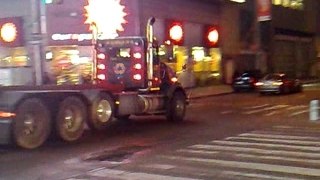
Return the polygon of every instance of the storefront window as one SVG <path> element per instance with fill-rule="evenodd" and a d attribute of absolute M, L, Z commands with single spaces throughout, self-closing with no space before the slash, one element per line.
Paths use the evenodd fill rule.
<path fill-rule="evenodd" d="M 4 49 L 0 50 L 0 68 L 13 67 L 21 67 L 30 66 L 30 60 L 28 56 L 27 55 L 27 51 L 26 53 L 25 48 L 15 48 L 13 49 Z"/>
<path fill-rule="evenodd" d="M 295 9 L 302 10 L 303 8 L 303 0 L 272 0 L 272 3 L 275 5 L 277 5 L 290 8 Z"/>

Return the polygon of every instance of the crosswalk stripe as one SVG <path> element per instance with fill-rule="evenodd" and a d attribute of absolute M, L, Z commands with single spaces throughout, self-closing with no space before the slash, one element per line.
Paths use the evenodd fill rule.
<path fill-rule="evenodd" d="M 320 176 L 320 172 L 319 169 L 311 168 L 307 168 L 291 166 L 279 165 L 261 163 L 247 162 L 243 162 L 227 160 L 212 159 L 198 158 L 189 157 L 175 156 L 164 156 L 162 157 L 167 158 L 173 160 L 179 160 L 195 162 L 204 163 L 208 163 L 226 167 L 239 168 L 239 167 L 245 169 L 257 170 L 270 171 L 275 172 L 292 174 L 308 176 Z"/>
<path fill-rule="evenodd" d="M 248 173 L 232 171 L 223 171 L 223 173 L 231 176 L 240 176 L 249 178 L 253 178 L 263 180 L 261 179 L 272 180 L 304 180 L 300 178 L 294 178 L 290 177 L 290 178 L 274 176 L 272 175 L 268 175 L 252 173 Z"/>
<path fill-rule="evenodd" d="M 241 137 L 248 137 L 265 138 L 272 138 L 277 139 L 294 140 L 305 140 L 316 141 L 320 141 L 320 138 L 308 136 L 300 136 L 284 135 L 267 134 L 258 133 L 258 131 L 255 131 L 251 133 L 245 133 L 238 135 Z"/>
<path fill-rule="evenodd" d="M 197 150 L 201 149 L 201 150 L 205 149 L 206 150 L 221 151 L 225 152 L 226 151 L 252 153 L 272 155 L 285 156 L 299 157 L 310 158 L 320 158 L 320 154 L 317 152 L 314 153 L 310 152 L 289 151 L 285 150 L 269 150 L 257 148 L 245 147 L 239 147 L 220 145 L 203 145 L 200 144 L 196 145 L 190 146 L 191 149 L 195 149 Z"/>
<path fill-rule="evenodd" d="M 320 134 L 320 128 L 314 127 L 300 127 L 284 126 L 275 126 L 271 129 L 276 130 L 281 130 L 279 131 L 288 130 L 292 132 L 298 132 L 307 133 L 305 132 L 312 133 L 316 133 Z"/>
<path fill-rule="evenodd" d="M 283 148 L 299 150 L 305 150 L 319 152 L 320 147 L 310 146 L 304 146 L 288 145 L 276 144 L 266 143 L 262 143 L 244 142 L 226 141 L 218 140 L 214 140 L 216 141 L 211 141 L 211 143 L 223 145 L 236 145 L 251 146 L 255 146 L 253 145 L 265 147 L 279 148 Z"/>
<path fill-rule="evenodd" d="M 147 180 L 161 180 L 165 179 L 176 180 L 196 180 L 198 179 L 183 177 L 178 177 L 174 176 L 162 175 L 148 173 L 134 172 L 120 170 L 112 169 L 108 169 L 106 168 L 101 170 L 93 172 L 88 172 L 87 174 L 91 176 L 98 177 L 104 177 L 121 179 L 140 180 L 140 179 Z"/>
<path fill-rule="evenodd" d="M 229 137 L 225 139 L 228 140 L 239 140 L 254 141 L 265 142 L 282 143 L 288 144 L 305 145 L 316 146 L 320 146 L 320 142 L 311 141 L 303 140 L 292 140 L 276 139 L 259 138 L 243 137 Z"/>
<path fill-rule="evenodd" d="M 308 162 L 308 163 L 312 163 L 315 165 L 320 165 L 320 159 L 304 159 L 300 157 L 299 158 L 295 158 L 282 156 L 275 156 L 260 154 L 252 154 L 240 153 L 236 153 L 238 154 L 234 154 L 234 156 L 246 158 L 258 159 L 263 160 L 275 160 L 290 161 L 303 163 Z M 220 152 L 214 151 L 196 150 L 192 150 L 182 149 L 184 150 L 179 150 L 179 152 L 192 154 L 203 155 L 210 155 L 217 154 Z"/>

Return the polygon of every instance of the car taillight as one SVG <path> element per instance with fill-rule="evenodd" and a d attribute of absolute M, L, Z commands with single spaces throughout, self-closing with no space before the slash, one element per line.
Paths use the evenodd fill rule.
<path fill-rule="evenodd" d="M 279 86 L 283 84 L 283 82 L 273 82 L 272 85 Z"/>

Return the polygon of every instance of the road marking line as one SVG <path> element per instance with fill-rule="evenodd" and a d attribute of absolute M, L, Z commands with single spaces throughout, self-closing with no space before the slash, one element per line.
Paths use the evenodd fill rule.
<path fill-rule="evenodd" d="M 273 111 L 271 112 L 263 115 L 266 116 L 271 116 L 275 114 L 280 113 L 280 111 Z"/>
<path fill-rule="evenodd" d="M 320 142 L 311 141 L 303 140 L 294 140 L 274 139 L 260 138 L 244 137 L 229 137 L 225 139 L 228 140 L 244 140 L 249 141 L 251 140 L 261 142 L 265 142 L 284 143 L 289 144 L 302 145 L 319 146 L 320 146 Z M 318 140 L 320 140 L 319 138 Z M 320 148 L 319 149 L 320 151 Z"/>
<path fill-rule="evenodd" d="M 320 165 L 320 160 L 309 159 L 295 158 L 286 157 L 280 156 L 263 156 L 259 155 L 245 154 L 236 154 L 235 156 L 239 157 L 248 158 L 253 158 L 255 160 L 259 159 L 262 160 L 276 160 L 287 161 L 294 162 L 305 163 L 307 162 L 308 164 L 311 163 L 314 165 Z"/>
<path fill-rule="evenodd" d="M 320 138 L 308 136 L 297 136 L 285 135 L 281 135 L 265 134 L 253 133 L 255 132 L 251 133 L 245 133 L 238 135 L 241 137 L 249 137 L 266 138 L 282 139 L 289 140 L 287 139 L 292 140 L 305 140 L 316 141 L 320 141 Z"/>
<path fill-rule="evenodd" d="M 301 127 L 285 126 L 275 126 L 272 128 L 277 130 L 279 129 L 283 130 L 284 129 L 289 130 L 287 129 L 292 130 L 297 130 L 303 132 L 307 132 L 305 131 L 311 132 L 315 132 L 319 133 L 320 132 L 320 128 L 312 127 Z"/>
<path fill-rule="evenodd" d="M 262 105 L 253 106 L 247 107 L 242 108 L 248 110 L 250 109 L 253 109 L 265 107 L 271 105 L 269 104 L 264 104 Z"/>
<path fill-rule="evenodd" d="M 132 172 L 120 170 L 110 169 L 103 169 L 103 170 L 92 172 L 88 172 L 87 175 L 98 177 L 105 177 L 121 179 L 129 179 L 136 180 L 140 179 L 147 180 L 161 180 L 165 179 L 176 180 L 198 180 L 198 179 L 183 177 L 171 176 L 165 175 L 161 175 L 148 173 Z"/>
<path fill-rule="evenodd" d="M 288 106 L 287 110 L 294 110 L 299 109 L 306 108 L 309 106 L 303 105 L 295 105 L 297 106 L 289 107 Z"/>
<path fill-rule="evenodd" d="M 221 114 L 229 114 L 233 112 L 232 110 L 227 110 L 229 111 L 222 111 Z"/>
<path fill-rule="evenodd" d="M 277 156 L 267 155 L 262 153 L 258 154 L 247 154 L 246 152 L 242 153 L 241 153 L 237 152 L 239 153 L 234 154 L 234 156 L 246 158 L 253 158 L 254 160 L 258 159 L 265 160 L 273 160 L 290 161 L 304 163 L 306 162 L 311 163 L 318 165 L 320 165 L 320 160 L 318 159 L 307 159 L 299 157 L 300 158 L 287 157 L 281 156 Z M 185 149 L 183 150 L 179 150 L 179 152 L 190 153 L 190 154 L 207 155 L 217 154 L 220 152 L 214 151 L 196 150 L 189 150 Z"/>
<path fill-rule="evenodd" d="M 319 147 L 311 146 L 304 146 L 290 145 L 274 144 L 266 143 L 262 143 L 244 142 L 226 141 L 218 140 L 214 140 L 216 141 L 211 141 L 210 143 L 226 145 L 237 145 L 252 146 L 256 145 L 257 146 L 267 147 L 276 148 L 283 148 L 299 150 L 305 150 L 319 152 L 320 148 Z"/>
<path fill-rule="evenodd" d="M 303 111 L 299 111 L 294 113 L 289 114 L 289 117 L 296 116 L 304 113 L 308 113 L 310 111 L 308 110 L 301 110 Z"/>
<path fill-rule="evenodd" d="M 195 150 L 185 149 L 181 149 L 179 150 L 178 151 L 178 152 L 182 152 L 191 153 L 200 154 L 211 155 L 215 155 L 221 152 L 216 151 L 212 151 L 200 150 Z"/>
<path fill-rule="evenodd" d="M 189 148 L 198 150 L 200 149 L 203 150 L 203 149 L 212 151 L 216 152 L 217 151 L 221 151 L 223 152 L 228 151 L 246 153 L 254 153 L 259 154 L 274 155 L 283 156 L 302 157 L 307 158 L 320 159 L 320 154 L 317 152 L 314 153 L 310 152 L 297 151 L 277 150 L 268 150 L 259 148 L 243 147 L 239 147 L 220 145 L 204 145 L 198 144 L 200 145 L 194 145 Z"/>
<path fill-rule="evenodd" d="M 320 177 L 320 173 L 319 169 L 313 168 L 307 168 L 292 166 L 278 165 L 261 163 L 247 162 L 243 162 L 227 160 L 212 159 L 196 158 L 185 157 L 177 156 L 162 156 L 165 158 L 173 160 L 179 160 L 195 162 L 215 164 L 218 166 L 222 166 L 226 167 L 237 168 L 247 169 L 256 170 L 268 171 L 284 173 L 300 175 L 311 176 L 315 176 Z"/>
<path fill-rule="evenodd" d="M 265 111 L 278 109 L 287 107 L 290 105 L 274 105 L 276 106 L 272 106 L 267 108 L 260 109 L 249 111 L 244 112 L 241 114 L 252 114 Z"/>
<path fill-rule="evenodd" d="M 158 169 L 165 170 L 169 170 L 174 169 L 177 167 L 173 165 L 163 164 L 147 164 L 149 165 L 144 165 L 148 168 Z"/>
<path fill-rule="evenodd" d="M 294 178 L 290 177 L 290 178 L 275 176 L 271 175 L 267 175 L 252 173 L 247 173 L 232 171 L 222 171 L 223 174 L 225 174 L 233 176 L 240 176 L 250 178 L 260 179 L 277 180 L 304 180 L 299 178 Z"/>

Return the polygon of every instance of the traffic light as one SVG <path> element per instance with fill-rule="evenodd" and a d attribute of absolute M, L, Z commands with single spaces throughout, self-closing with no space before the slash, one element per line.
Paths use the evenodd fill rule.
<path fill-rule="evenodd" d="M 220 37 L 219 36 L 219 31 L 217 26 L 211 25 L 206 25 L 204 28 L 203 38 L 203 42 L 206 47 L 216 47 L 218 46 Z"/>
<path fill-rule="evenodd" d="M 184 41 L 184 30 L 183 23 L 179 21 L 167 20 L 166 25 L 166 30 L 167 40 L 171 40 L 169 41 L 174 45 L 183 45 Z"/>
<path fill-rule="evenodd" d="M 18 47 L 23 46 L 24 42 L 23 37 L 23 22 L 21 17 L 11 17 L 7 18 L 0 18 L 0 46 L 9 47 Z"/>

